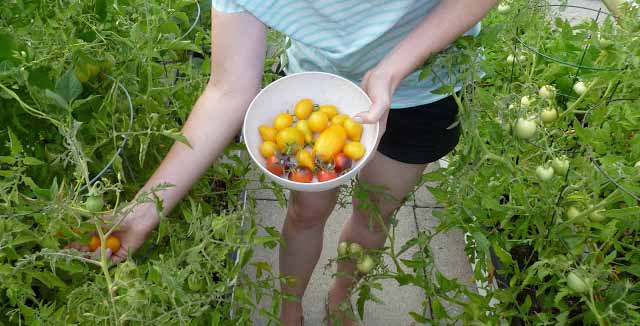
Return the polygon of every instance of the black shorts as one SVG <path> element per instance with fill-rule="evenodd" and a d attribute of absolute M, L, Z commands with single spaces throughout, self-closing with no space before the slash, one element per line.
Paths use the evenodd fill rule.
<path fill-rule="evenodd" d="M 411 164 L 424 164 L 436 161 L 452 151 L 459 142 L 460 134 L 459 126 L 448 129 L 456 120 L 458 108 L 452 95 L 439 101 L 415 107 L 400 109 L 391 109 L 388 117 L 386 130 L 379 143 L 378 151 L 388 157 L 401 162 Z"/>

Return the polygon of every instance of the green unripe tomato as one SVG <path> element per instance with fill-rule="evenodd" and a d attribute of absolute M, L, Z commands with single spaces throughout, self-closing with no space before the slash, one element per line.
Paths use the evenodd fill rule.
<path fill-rule="evenodd" d="M 340 242 L 338 246 L 338 255 L 340 256 L 344 256 L 348 255 L 349 249 L 349 243 L 345 241 L 341 242 Z"/>
<path fill-rule="evenodd" d="M 365 255 L 357 261 L 357 268 L 359 272 L 363 274 L 367 274 L 375 267 L 375 263 L 373 259 L 368 255 Z"/>
<path fill-rule="evenodd" d="M 569 288 L 573 291 L 577 293 L 583 293 L 587 291 L 588 289 L 587 283 L 575 272 L 570 272 L 567 278 L 567 284 Z"/>
<path fill-rule="evenodd" d="M 86 209 L 89 211 L 94 213 L 102 211 L 104 204 L 104 202 L 102 196 L 96 195 L 92 195 L 94 196 L 89 196 L 86 200 L 84 204 Z"/>
<path fill-rule="evenodd" d="M 363 247 L 359 244 L 354 242 L 349 245 L 349 254 L 353 255 L 354 256 L 358 256 L 362 254 L 363 252 Z"/>

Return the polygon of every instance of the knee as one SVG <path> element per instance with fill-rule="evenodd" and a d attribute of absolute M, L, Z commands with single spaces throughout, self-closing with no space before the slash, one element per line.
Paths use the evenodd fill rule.
<path fill-rule="evenodd" d="M 314 203 L 295 200 L 291 200 L 287 212 L 287 221 L 288 226 L 296 230 L 305 230 L 317 228 L 323 228 L 327 220 L 333 209 L 333 206 L 329 207 L 326 203 Z"/>
<path fill-rule="evenodd" d="M 356 222 L 361 228 L 365 228 L 375 232 L 383 232 L 390 223 L 395 210 L 400 205 L 394 205 L 387 203 L 382 205 L 380 201 L 372 201 L 367 204 L 369 205 L 359 205 L 357 201 L 354 200 L 353 206 L 354 208 L 352 216 L 354 222 Z"/>

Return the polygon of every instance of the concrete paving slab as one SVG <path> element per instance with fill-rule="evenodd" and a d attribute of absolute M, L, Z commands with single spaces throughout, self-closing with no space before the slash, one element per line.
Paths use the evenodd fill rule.
<path fill-rule="evenodd" d="M 351 213 L 351 206 L 344 208 L 336 208 L 326 225 L 325 232 L 324 248 L 318 264 L 315 269 L 303 301 L 303 305 L 305 312 L 305 325 L 309 326 L 324 325 L 325 314 L 324 305 L 328 287 L 336 266 L 330 266 L 328 261 L 336 256 L 338 238 L 342 226 Z M 412 325 L 412 319 L 409 315 L 410 311 L 419 312 L 424 310 L 422 306 L 425 300 L 423 294 L 419 289 L 405 286 L 401 288 L 393 281 L 381 282 L 385 293 L 376 293 L 385 302 L 381 304 L 370 302 L 365 306 L 365 319 L 364 324 L 369 326 L 396 325 Z M 285 210 L 274 201 L 260 200 L 256 202 L 257 218 L 262 225 L 275 227 L 280 229 L 284 220 Z M 396 231 L 397 243 L 401 244 L 416 235 L 413 207 L 404 206 L 399 211 L 397 217 L 399 221 Z M 254 261 L 263 261 L 269 263 L 277 274 L 278 268 L 278 257 L 277 248 L 273 250 L 262 248 L 255 248 Z M 266 325 L 265 317 L 255 315 L 253 320 L 255 325 Z M 272 302 L 268 299 L 263 302 L 260 307 L 269 307 Z M 409 252 L 404 255 L 410 256 L 414 252 Z M 390 264 L 390 260 L 384 263 Z"/>
<path fill-rule="evenodd" d="M 567 4 L 568 6 L 564 8 L 566 10 L 559 11 L 564 7 L 558 7 L 554 10 L 558 16 L 567 18 L 574 24 L 582 21 L 585 19 L 595 19 L 598 15 L 598 10 L 602 10 L 599 19 L 602 20 L 608 12 L 607 8 L 604 5 L 601 0 L 569 0 Z M 549 4 L 557 6 L 562 4 L 562 1 L 558 0 L 551 0 Z"/>

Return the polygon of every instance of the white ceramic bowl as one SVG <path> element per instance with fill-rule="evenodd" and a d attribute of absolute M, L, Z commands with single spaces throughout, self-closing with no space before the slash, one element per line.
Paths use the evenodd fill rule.
<path fill-rule="evenodd" d="M 371 105 L 371 101 L 365 92 L 355 84 L 347 79 L 336 75 L 320 72 L 304 72 L 283 77 L 265 87 L 252 101 L 246 113 L 243 128 L 243 137 L 252 159 L 269 178 L 288 189 L 307 192 L 314 192 L 332 189 L 346 183 L 357 174 L 359 170 L 373 155 L 378 137 L 379 124 L 364 124 L 363 133 L 360 141 L 366 149 L 365 156 L 354 164 L 351 170 L 335 179 L 318 183 L 315 177 L 313 183 L 301 183 L 278 177 L 267 170 L 265 166 L 265 159 L 260 155 L 259 147 L 262 142 L 258 129 L 260 125 L 271 125 L 275 116 L 284 111 L 288 111 L 292 114 L 295 103 L 303 98 L 310 98 L 315 104 L 334 104 L 340 112 L 352 116 L 360 112 L 368 110 Z"/>

